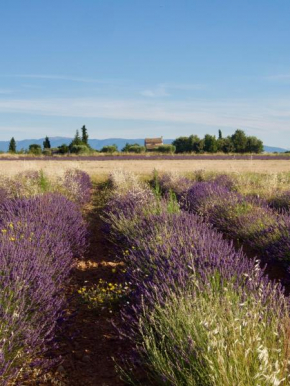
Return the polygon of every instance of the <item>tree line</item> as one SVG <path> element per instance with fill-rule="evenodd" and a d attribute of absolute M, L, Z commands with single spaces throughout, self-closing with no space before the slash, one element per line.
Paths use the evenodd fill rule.
<path fill-rule="evenodd" d="M 226 153 L 259 153 L 263 152 L 263 142 L 256 137 L 252 136 L 246 136 L 245 132 L 239 129 L 232 135 L 224 138 L 220 129 L 217 139 L 215 135 L 206 134 L 204 138 L 200 139 L 197 135 L 192 135 L 188 137 L 178 137 L 173 141 L 172 145 L 174 145 L 177 153 L 192 153 L 190 152 L 199 153 L 215 153 L 219 152 Z"/>
<path fill-rule="evenodd" d="M 163 145 L 154 150 L 161 153 L 215 153 L 219 152 L 226 153 L 259 153 L 263 152 L 263 142 L 255 136 L 247 136 L 244 131 L 238 129 L 232 136 L 223 137 L 221 130 L 218 133 L 218 138 L 214 135 L 207 134 L 201 139 L 196 135 L 184 136 L 176 138 L 171 145 Z M 21 151 L 18 153 L 26 153 L 36 155 L 70 154 L 89 154 L 96 152 L 88 143 L 89 136 L 85 124 L 81 129 L 81 135 L 78 129 L 73 139 L 69 145 L 63 144 L 56 148 L 52 148 L 49 138 L 46 136 L 43 142 L 43 147 L 38 144 L 30 144 L 28 151 Z M 121 152 L 144 153 L 147 149 L 137 143 L 133 144 L 127 143 Z M 118 152 L 118 146 L 114 144 L 113 145 L 105 146 L 99 152 L 110 153 Z M 12 137 L 9 144 L 9 153 L 17 153 L 15 138 Z"/>
<path fill-rule="evenodd" d="M 42 146 L 38 144 L 33 144 L 29 145 L 28 151 L 21 150 L 20 153 L 25 153 L 29 154 L 38 155 L 45 154 L 43 155 L 62 154 L 66 154 L 70 153 L 77 154 L 94 152 L 95 150 L 91 148 L 88 142 L 89 137 L 87 129 L 85 125 L 81 128 L 81 136 L 77 129 L 75 136 L 69 145 L 63 144 L 55 149 L 51 147 L 50 139 L 46 136 Z M 9 153 L 17 153 L 16 144 L 14 137 L 12 137 L 9 144 Z"/>

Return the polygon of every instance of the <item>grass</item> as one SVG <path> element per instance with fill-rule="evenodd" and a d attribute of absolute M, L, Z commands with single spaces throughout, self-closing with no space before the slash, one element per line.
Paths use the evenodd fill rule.
<path fill-rule="evenodd" d="M 290 355 L 289 338 L 289 320 L 281 320 L 278 314 L 265 306 L 262 301 L 249 293 L 246 298 L 229 283 L 221 289 L 215 285 L 198 292 L 195 287 L 186 293 L 173 294 L 166 301 L 165 306 L 157 303 L 152 312 L 145 307 L 139 323 L 142 336 L 142 350 L 151 370 L 164 384 L 179 386 L 183 385 L 200 386 L 231 386 L 235 385 L 250 386 L 288 385 L 290 380 L 288 368 Z"/>

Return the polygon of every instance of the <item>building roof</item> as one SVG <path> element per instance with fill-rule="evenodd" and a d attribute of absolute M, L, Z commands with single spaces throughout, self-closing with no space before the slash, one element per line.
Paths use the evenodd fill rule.
<path fill-rule="evenodd" d="M 157 144 L 155 143 L 161 144 L 159 143 L 163 144 L 163 137 L 159 137 L 161 138 L 145 138 L 145 144 Z"/>
<path fill-rule="evenodd" d="M 161 138 L 145 138 L 145 146 L 147 150 L 154 149 L 158 148 L 160 145 L 163 145 L 163 137 L 159 137 Z"/>

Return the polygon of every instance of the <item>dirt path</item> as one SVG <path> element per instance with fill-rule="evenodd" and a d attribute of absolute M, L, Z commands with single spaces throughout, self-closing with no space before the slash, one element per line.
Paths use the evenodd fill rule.
<path fill-rule="evenodd" d="M 105 193 L 98 187 L 94 195 L 93 204 L 87 210 L 90 227 L 90 247 L 83 260 L 78 263 L 72 274 L 72 280 L 69 292 L 72 296 L 69 309 L 69 313 L 73 316 L 62 333 L 60 345 L 60 350 L 63 360 L 57 369 L 56 376 L 59 380 L 60 384 L 76 386 L 124 386 L 125 384 L 120 378 L 116 371 L 113 358 L 117 359 L 125 356 L 129 349 L 127 343 L 119 340 L 118 333 L 112 325 L 112 320 L 116 325 L 120 325 L 120 317 L 118 308 L 111 310 L 107 307 L 94 310 L 89 309 L 87 304 L 82 301 L 78 291 L 84 287 L 89 288 L 100 281 L 99 279 L 110 282 L 116 282 L 118 277 L 115 271 L 118 265 L 112 252 L 112 247 L 105 237 L 101 230 L 102 224 L 100 214 Z"/>

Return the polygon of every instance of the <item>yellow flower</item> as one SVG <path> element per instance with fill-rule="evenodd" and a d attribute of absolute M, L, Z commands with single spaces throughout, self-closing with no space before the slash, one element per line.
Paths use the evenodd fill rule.
<path fill-rule="evenodd" d="M 6 229 L 2 229 L 2 233 L 4 234 L 8 232 L 7 231 Z"/>

